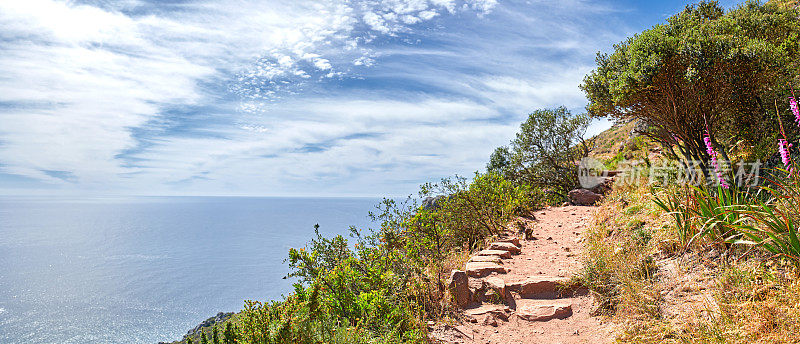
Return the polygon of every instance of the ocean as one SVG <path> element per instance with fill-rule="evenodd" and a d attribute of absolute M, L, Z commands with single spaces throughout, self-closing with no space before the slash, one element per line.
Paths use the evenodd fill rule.
<path fill-rule="evenodd" d="M 190 328 L 221 311 L 239 311 L 246 299 L 266 301 L 279 298 L 291 290 L 291 281 L 282 279 L 289 271 L 283 262 L 290 247 L 302 247 L 313 235 L 313 226 L 318 223 L 323 235 L 346 234 L 350 225 L 364 228 L 370 224 L 367 215 L 380 200 L 363 198 L 251 198 L 225 197 L 151 197 L 71 199 L 70 198 L 0 198 L 0 344 L 29 343 L 155 343 L 180 339 Z"/>

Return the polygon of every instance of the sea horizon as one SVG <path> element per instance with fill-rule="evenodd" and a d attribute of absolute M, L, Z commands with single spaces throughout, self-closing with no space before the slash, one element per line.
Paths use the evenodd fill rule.
<path fill-rule="evenodd" d="M 25 342 L 52 343 L 115 342 L 114 338 L 125 338 L 127 343 L 151 343 L 178 340 L 190 329 L 218 312 L 234 312 L 240 310 L 247 299 L 262 301 L 278 300 L 291 290 L 290 281 L 282 278 L 289 272 L 284 262 L 290 247 L 301 247 L 314 236 L 314 224 L 320 224 L 320 232 L 327 236 L 342 234 L 346 237 L 350 226 L 366 227 L 370 223 L 366 216 L 381 199 L 343 197 L 331 198 L 179 196 L 142 196 L 71 198 L 49 198 L 0 196 L 0 342 L 20 343 Z"/>

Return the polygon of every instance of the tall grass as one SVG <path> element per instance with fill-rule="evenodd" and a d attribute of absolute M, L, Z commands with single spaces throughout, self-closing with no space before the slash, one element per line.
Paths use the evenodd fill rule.
<path fill-rule="evenodd" d="M 654 196 L 654 201 L 657 206 L 673 217 L 679 240 L 685 249 L 694 244 L 704 242 L 716 245 L 729 246 L 740 241 L 745 234 L 740 230 L 743 222 L 747 217 L 741 211 L 742 205 L 747 204 L 748 200 L 755 197 L 746 189 L 716 187 L 715 189 L 691 186 L 681 190 L 665 190 L 662 197 Z"/>
<path fill-rule="evenodd" d="M 757 245 L 769 252 L 789 259 L 800 266 L 800 231 L 798 211 L 800 207 L 800 189 L 796 175 L 790 174 L 786 178 L 770 180 L 771 185 L 761 188 L 770 193 L 771 197 L 767 202 L 759 202 L 755 204 L 748 204 L 741 212 L 752 221 L 738 225 L 738 229 L 749 239 L 751 244 Z"/>

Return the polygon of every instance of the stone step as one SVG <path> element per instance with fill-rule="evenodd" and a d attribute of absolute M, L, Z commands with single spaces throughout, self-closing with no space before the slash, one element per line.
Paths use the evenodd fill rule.
<path fill-rule="evenodd" d="M 488 250 L 500 250 L 507 251 L 513 254 L 517 254 L 521 253 L 521 249 L 512 243 L 502 242 L 494 242 L 489 245 Z"/>
<path fill-rule="evenodd" d="M 488 250 L 483 250 L 478 252 L 476 255 L 479 256 L 497 256 L 501 258 L 511 258 L 511 254 L 509 251 L 501 250 L 490 250 L 486 249 Z"/>
<path fill-rule="evenodd" d="M 548 321 L 554 319 L 562 319 L 570 317 L 573 314 L 572 309 L 572 304 L 569 302 L 563 302 L 547 300 L 521 300 L 517 302 L 517 306 L 514 314 L 522 320 L 533 321 Z"/>
<path fill-rule="evenodd" d="M 507 269 L 500 265 L 495 263 L 487 262 L 468 262 L 466 265 L 466 273 L 471 277 L 482 277 L 487 276 L 493 273 L 499 273 L 503 274 L 507 273 Z"/>
<path fill-rule="evenodd" d="M 474 256 L 469 259 L 469 262 L 489 262 L 498 264 L 502 264 L 502 259 L 498 256 Z"/>
<path fill-rule="evenodd" d="M 497 242 L 510 243 L 511 243 L 518 247 L 521 247 L 520 239 L 517 237 L 510 237 L 506 238 L 502 238 L 497 240 Z"/>
<path fill-rule="evenodd" d="M 529 298 L 539 296 L 546 298 L 556 298 L 564 289 L 564 284 L 569 281 L 569 278 L 561 277 L 556 277 L 539 276 L 535 277 L 528 277 L 525 281 L 509 282 L 506 283 L 506 287 L 508 291 L 517 293 L 519 295 L 524 298 Z"/>
<path fill-rule="evenodd" d="M 504 314 L 511 311 L 510 310 L 509 306 L 501 305 L 485 304 L 478 307 L 473 308 L 465 310 L 465 314 L 472 316 L 476 316 L 490 314 Z"/>
<path fill-rule="evenodd" d="M 488 277 L 484 279 L 484 285 L 490 289 L 495 291 L 495 292 L 500 298 L 505 299 L 506 295 L 506 286 L 505 282 L 502 278 L 491 276 L 493 277 Z"/>

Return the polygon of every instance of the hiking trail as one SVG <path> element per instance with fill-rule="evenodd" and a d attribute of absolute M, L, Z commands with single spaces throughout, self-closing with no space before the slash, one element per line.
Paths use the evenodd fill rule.
<path fill-rule="evenodd" d="M 464 307 L 465 321 L 457 326 L 439 325 L 431 329 L 431 337 L 445 343 L 534 343 L 538 344 L 555 343 L 611 343 L 613 336 L 608 327 L 603 324 L 600 318 L 591 316 L 592 298 L 584 288 L 564 290 L 562 284 L 581 268 L 580 255 L 582 248 L 582 235 L 590 223 L 594 207 L 568 206 L 550 208 L 535 212 L 535 219 L 521 219 L 531 235 L 528 240 L 514 236 L 502 238 L 471 257 L 464 271 L 454 271 L 450 282 L 451 289 L 460 290 L 453 295 Z"/>

